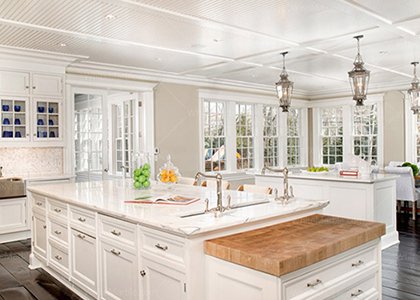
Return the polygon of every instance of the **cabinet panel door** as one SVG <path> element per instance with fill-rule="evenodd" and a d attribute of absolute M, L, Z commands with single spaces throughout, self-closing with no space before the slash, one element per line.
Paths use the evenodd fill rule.
<path fill-rule="evenodd" d="M 185 274 L 149 259 L 142 257 L 142 263 L 143 269 L 141 273 L 143 277 L 143 289 L 145 300 L 161 300 L 163 299 L 180 300 L 186 299 Z"/>
<path fill-rule="evenodd" d="M 96 239 L 90 236 L 76 230 L 72 229 L 71 232 L 71 253 L 72 257 L 71 262 L 71 272 L 73 281 L 75 281 L 85 289 L 90 294 L 96 298 L 97 292 L 97 270 Z"/>
<path fill-rule="evenodd" d="M 33 217 L 33 240 L 34 252 L 46 260 L 47 256 L 46 254 L 47 244 L 47 238 L 46 223 L 45 216 L 37 215 L 39 214 L 34 214 Z"/>
<path fill-rule="evenodd" d="M 0 92 L 4 94 L 14 94 L 25 95 L 29 94 L 29 73 L 9 71 L 0 71 Z"/>
<path fill-rule="evenodd" d="M 135 300 L 139 299 L 139 275 L 137 273 L 138 267 L 136 255 L 123 249 L 123 248 L 101 240 L 100 245 L 102 275 L 101 279 L 102 285 L 101 290 L 101 299 L 111 299 L 115 300 L 119 299 L 130 300 Z"/>
<path fill-rule="evenodd" d="M 33 74 L 32 81 L 32 93 L 35 95 L 57 96 L 61 96 L 63 91 L 62 90 L 62 77 L 57 75 L 37 74 Z"/>
<path fill-rule="evenodd" d="M 27 229 L 26 218 L 26 208 L 25 204 L 26 202 L 26 198 L 15 198 L 17 199 L 4 200 L 0 200 L 0 234 L 4 233 L 8 233 L 15 232 Z"/>

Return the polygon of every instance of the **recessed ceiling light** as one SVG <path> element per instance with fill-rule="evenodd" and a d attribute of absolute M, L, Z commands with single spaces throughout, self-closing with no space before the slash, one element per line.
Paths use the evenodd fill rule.
<path fill-rule="evenodd" d="M 57 45 L 61 47 L 66 47 L 67 45 L 68 44 L 62 42 L 57 44 Z"/>
<path fill-rule="evenodd" d="M 162 61 L 162 58 L 158 57 L 154 59 L 155 61 L 160 62 Z"/>
<path fill-rule="evenodd" d="M 116 16 L 112 14 L 109 14 L 105 16 L 105 19 L 108 20 L 112 20 L 116 19 Z"/>

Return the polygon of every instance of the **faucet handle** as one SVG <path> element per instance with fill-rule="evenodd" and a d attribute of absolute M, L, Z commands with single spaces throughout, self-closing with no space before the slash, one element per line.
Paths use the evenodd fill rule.
<path fill-rule="evenodd" d="M 227 197 L 228 203 L 226 209 L 231 209 L 231 195 L 228 195 Z"/>
<path fill-rule="evenodd" d="M 290 197 L 293 198 L 295 197 L 293 191 L 293 186 L 290 186 L 289 190 L 290 188 Z"/>

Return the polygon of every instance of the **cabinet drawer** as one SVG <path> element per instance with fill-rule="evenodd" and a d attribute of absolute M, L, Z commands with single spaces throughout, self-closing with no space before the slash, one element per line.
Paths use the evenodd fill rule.
<path fill-rule="evenodd" d="M 130 246 L 135 247 L 137 243 L 137 239 L 136 230 L 137 226 L 134 224 L 109 217 L 103 215 L 99 215 L 99 220 L 100 232 L 99 230 L 100 235 L 119 241 Z"/>
<path fill-rule="evenodd" d="M 151 252 L 158 255 L 162 257 L 166 257 L 171 260 L 175 260 L 182 263 L 184 262 L 184 251 L 185 251 L 183 242 L 175 239 L 169 238 L 167 236 L 153 233 L 148 231 L 143 231 L 142 238 L 142 244 L 144 251 Z"/>
<path fill-rule="evenodd" d="M 356 274 L 378 263 L 375 246 L 362 250 L 358 253 L 342 257 L 341 259 L 330 260 L 320 264 L 320 266 L 305 274 L 299 271 L 295 272 L 300 274 L 296 277 L 286 281 L 283 284 L 283 288 L 285 296 L 285 299 L 305 299 L 311 296 L 322 292 L 326 288 L 339 283 L 344 278 L 352 274 Z"/>
<path fill-rule="evenodd" d="M 377 283 L 378 283 L 378 273 L 375 273 L 366 278 L 350 288 L 346 289 L 335 296 L 330 298 L 330 300 L 342 300 L 369 299 L 378 299 L 379 295 Z"/>
<path fill-rule="evenodd" d="M 71 207 L 70 208 L 70 212 L 71 226 L 77 228 L 75 229 L 79 228 L 81 231 L 85 231 L 93 236 L 96 236 L 95 232 L 96 226 L 96 217 L 95 213 L 81 208 Z"/>
<path fill-rule="evenodd" d="M 51 214 L 60 218 L 61 219 L 67 219 L 67 206 L 65 203 L 61 203 L 53 200 L 48 199 L 49 207 L 49 214 Z"/>
<path fill-rule="evenodd" d="M 54 238 L 58 241 L 64 243 L 66 246 L 68 242 L 68 230 L 66 225 L 63 225 L 50 219 L 50 228 L 49 226 L 50 232 L 50 236 Z"/>
<path fill-rule="evenodd" d="M 49 239 L 50 249 L 50 266 L 57 270 L 58 271 L 66 275 L 68 274 L 69 262 L 69 258 L 67 250 L 58 246 L 50 240 Z"/>
<path fill-rule="evenodd" d="M 45 197 L 37 194 L 31 194 L 32 196 L 32 206 L 45 211 L 46 205 L 46 201 Z"/>

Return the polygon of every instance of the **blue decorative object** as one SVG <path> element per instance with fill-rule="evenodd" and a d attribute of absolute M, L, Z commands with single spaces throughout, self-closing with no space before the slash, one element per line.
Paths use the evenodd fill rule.
<path fill-rule="evenodd" d="M 21 138 L 22 136 L 21 135 L 21 131 L 20 133 L 19 131 L 15 133 L 15 137 L 17 138 Z"/>
<path fill-rule="evenodd" d="M 54 121 L 51 119 L 49 119 L 49 122 L 48 122 L 50 126 L 53 126 L 54 125 Z"/>
<path fill-rule="evenodd" d="M 6 117 L 3 121 L 3 125 L 9 125 L 10 124 L 10 120 L 7 118 Z"/>
<path fill-rule="evenodd" d="M 20 125 L 21 123 L 20 119 L 15 119 L 14 122 L 15 125 Z"/>
<path fill-rule="evenodd" d="M 48 134 L 45 130 L 43 133 L 42 131 L 42 135 L 45 139 L 48 135 Z"/>
<path fill-rule="evenodd" d="M 21 106 L 19 105 L 15 105 L 14 108 L 15 113 L 16 112 L 20 112 L 21 110 Z"/>
<path fill-rule="evenodd" d="M 55 138 L 55 132 L 51 131 L 50 130 L 49 137 L 51 138 Z"/>
<path fill-rule="evenodd" d="M 53 113 L 54 112 L 54 108 L 53 107 L 49 107 L 48 110 L 49 113 Z"/>
<path fill-rule="evenodd" d="M 37 124 L 38 125 L 44 125 L 44 121 L 42 119 L 38 119 Z"/>
<path fill-rule="evenodd" d="M 44 113 L 45 109 L 45 107 L 39 106 L 38 105 L 38 109 L 37 107 L 39 113 Z"/>
<path fill-rule="evenodd" d="M 9 111 L 9 105 L 2 105 L 2 110 L 5 111 Z"/>

